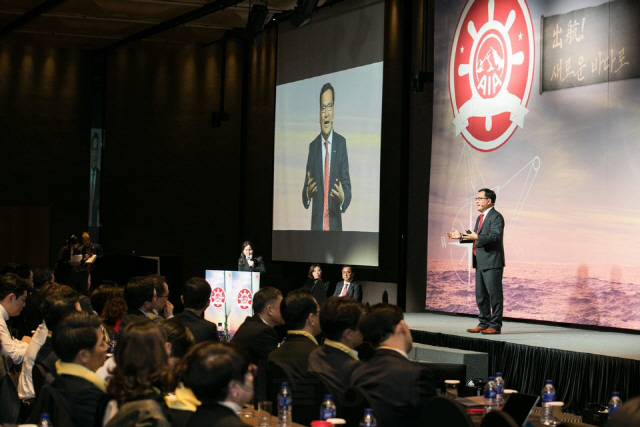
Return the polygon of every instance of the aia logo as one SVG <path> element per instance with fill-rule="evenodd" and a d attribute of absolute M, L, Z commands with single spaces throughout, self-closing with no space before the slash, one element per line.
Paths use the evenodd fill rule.
<path fill-rule="evenodd" d="M 252 294 L 250 290 L 246 289 L 242 289 L 238 294 L 238 303 L 241 309 L 247 309 L 251 306 L 252 302 Z"/>
<path fill-rule="evenodd" d="M 459 19 L 452 45 L 449 67 L 449 87 L 454 117 L 453 122 L 456 135 L 462 134 L 463 138 L 474 148 L 480 151 L 492 151 L 503 145 L 516 130 L 516 126 L 523 127 L 525 116 L 528 112 L 527 105 L 533 80 L 534 62 L 534 35 L 530 12 L 525 0 L 468 0 Z"/>
<path fill-rule="evenodd" d="M 225 294 L 224 290 L 220 287 L 217 287 L 213 289 L 211 296 L 211 303 L 212 303 L 214 307 L 219 308 L 223 306 L 225 302 Z"/>

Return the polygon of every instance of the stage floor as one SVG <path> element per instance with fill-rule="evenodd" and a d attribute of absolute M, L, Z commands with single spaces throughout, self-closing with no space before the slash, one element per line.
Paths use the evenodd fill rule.
<path fill-rule="evenodd" d="M 474 327 L 478 324 L 475 318 L 465 316 L 430 313 L 406 313 L 405 320 L 411 329 L 436 333 L 506 342 L 535 347 L 540 347 L 635 360 L 640 360 L 640 334 L 613 332 L 605 332 L 566 327 L 543 325 L 526 322 L 508 321 L 504 322 L 501 335 L 487 335 L 467 333 L 466 329 Z"/>

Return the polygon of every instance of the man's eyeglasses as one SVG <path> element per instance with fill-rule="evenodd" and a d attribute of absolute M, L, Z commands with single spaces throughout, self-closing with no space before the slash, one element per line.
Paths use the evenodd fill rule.
<path fill-rule="evenodd" d="M 328 103 L 330 104 L 322 105 L 321 106 L 321 112 L 324 113 L 325 111 L 329 113 L 332 112 L 333 106 L 335 104 L 331 103 Z"/>
<path fill-rule="evenodd" d="M 487 197 L 476 197 L 476 199 L 474 200 L 479 201 L 485 199 L 490 199 Z"/>

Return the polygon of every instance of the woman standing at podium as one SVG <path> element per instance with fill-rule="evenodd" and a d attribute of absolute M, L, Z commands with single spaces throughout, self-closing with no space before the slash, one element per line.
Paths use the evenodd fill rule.
<path fill-rule="evenodd" d="M 240 256 L 238 260 L 238 271 L 242 271 L 259 272 L 264 274 L 266 270 L 263 260 L 261 256 L 255 257 L 254 256 L 253 244 L 249 241 L 245 241 L 242 245 L 242 250 Z"/>

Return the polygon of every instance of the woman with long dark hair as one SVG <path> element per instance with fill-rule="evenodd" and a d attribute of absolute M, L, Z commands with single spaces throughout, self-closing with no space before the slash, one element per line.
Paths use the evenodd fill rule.
<path fill-rule="evenodd" d="M 250 241 L 246 241 L 242 243 L 242 248 L 240 256 L 238 260 L 238 271 L 245 271 L 265 273 L 266 269 L 263 260 L 261 256 L 254 257 L 253 245 Z"/>

